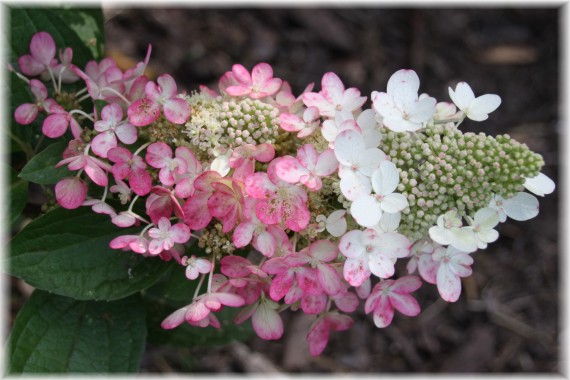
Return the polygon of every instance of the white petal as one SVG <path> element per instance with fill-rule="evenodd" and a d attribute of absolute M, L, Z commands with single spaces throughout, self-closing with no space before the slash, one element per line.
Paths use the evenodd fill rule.
<path fill-rule="evenodd" d="M 354 218 L 358 224 L 364 227 L 371 227 L 379 223 L 382 213 L 380 203 L 376 200 L 374 196 L 366 195 L 362 195 L 355 199 L 351 206 L 351 213 Z"/>
<path fill-rule="evenodd" d="M 438 226 L 434 226 L 429 229 L 429 235 L 431 239 L 438 243 L 443 245 L 447 245 L 451 243 L 450 237 L 449 230 L 446 229 Z"/>
<path fill-rule="evenodd" d="M 386 160 L 386 154 L 379 149 L 374 148 L 361 151 L 359 155 L 356 163 L 359 169 L 359 171 L 369 177 L 373 175 L 372 174 L 380 165 L 380 164 Z M 336 144 L 335 147 L 336 150 Z"/>
<path fill-rule="evenodd" d="M 393 162 L 385 160 L 381 162 L 379 168 L 375 170 L 372 174 L 371 180 L 372 186 L 376 194 L 387 195 L 391 193 L 396 189 L 398 184 L 400 181 L 399 174 L 398 170 Z M 396 210 L 395 212 L 401 210 Z"/>
<path fill-rule="evenodd" d="M 345 216 L 347 211 L 343 210 L 337 210 L 332 213 L 329 216 L 326 220 L 326 229 L 331 235 L 335 237 L 339 237 L 343 235 L 346 231 L 347 227 L 347 222 Z"/>
<path fill-rule="evenodd" d="M 217 172 L 223 177 L 228 174 L 231 168 L 230 169 L 229 162 L 229 156 L 225 155 L 220 155 L 212 161 L 211 166 L 211 170 L 213 170 Z"/>
<path fill-rule="evenodd" d="M 535 194 L 540 196 L 544 196 L 545 194 L 549 194 L 553 192 L 555 188 L 554 182 L 548 177 L 542 173 L 540 173 L 536 176 L 531 178 L 526 178 L 524 185 L 525 188 Z"/>
<path fill-rule="evenodd" d="M 391 277 L 394 273 L 395 269 L 394 268 L 394 262 L 389 258 L 384 257 L 379 255 L 371 255 L 369 262 L 369 268 L 372 273 L 380 278 L 387 278 Z"/>
<path fill-rule="evenodd" d="M 398 87 L 399 88 L 405 87 L 407 91 L 414 93 L 415 92 L 417 98 L 417 94 L 420 85 L 420 81 L 418 75 L 412 70 L 402 69 L 393 74 L 389 79 L 387 85 L 387 93 L 391 95 L 398 91 Z"/>
<path fill-rule="evenodd" d="M 389 194 L 383 197 L 381 204 L 382 210 L 389 213 L 396 213 L 403 210 L 408 207 L 408 203 L 407 199 L 404 195 L 397 193 L 392 193 L 394 194 Z"/>
<path fill-rule="evenodd" d="M 475 224 L 479 226 L 483 229 L 492 229 L 497 225 L 499 221 L 499 217 L 497 212 L 493 209 L 489 207 L 485 207 L 477 211 L 474 216 L 474 220 Z"/>
<path fill-rule="evenodd" d="M 394 232 L 384 233 L 380 234 L 375 245 L 382 254 L 388 257 L 393 258 L 399 258 L 406 257 L 409 255 L 411 247 L 411 243 L 408 238 L 401 234 Z"/>
<path fill-rule="evenodd" d="M 539 204 L 537 199 L 532 195 L 528 193 L 524 192 L 518 192 L 514 197 L 504 200 L 503 201 L 503 208 L 506 215 L 511 218 L 518 221 L 524 221 L 533 218 L 538 215 L 539 209 Z"/>
<path fill-rule="evenodd" d="M 474 99 L 471 103 L 469 107 L 469 114 L 476 114 L 487 115 L 495 110 L 499 107 L 501 103 L 501 99 L 498 95 L 490 94 L 485 94 Z"/>
<path fill-rule="evenodd" d="M 441 296 L 444 300 L 449 302 L 453 302 L 457 301 L 461 292 L 461 283 L 460 278 L 456 274 L 451 271 L 448 264 L 441 264 L 437 272 L 437 287 L 439 292 Z"/>
<path fill-rule="evenodd" d="M 460 110 L 464 110 L 468 109 L 471 103 L 475 98 L 475 96 L 471 88 L 467 83 L 463 82 L 459 82 L 456 87 L 455 91 L 452 90 L 450 86 L 449 90 L 449 94 L 451 99 Z"/>
<path fill-rule="evenodd" d="M 359 155 L 364 151 L 365 147 L 364 140 L 361 133 L 353 130 L 347 130 L 338 134 L 335 140 L 335 147 L 334 149 L 336 157 L 341 164 L 349 166 L 357 162 Z"/>
<path fill-rule="evenodd" d="M 340 188 L 342 193 L 347 199 L 352 201 L 356 199 L 359 195 L 366 195 L 370 194 L 371 190 L 371 186 L 370 179 L 362 174 L 351 171 L 346 171 L 340 181 Z"/>
<path fill-rule="evenodd" d="M 339 243 L 339 249 L 344 256 L 348 258 L 359 259 L 365 252 L 365 247 L 362 241 L 362 236 L 363 232 L 359 230 L 352 230 L 345 234 L 341 239 Z"/>
<path fill-rule="evenodd" d="M 486 243 L 490 243 L 495 241 L 497 240 L 499 236 L 498 232 L 494 229 L 486 229 L 488 230 L 483 230 L 478 233 L 477 235 L 478 239 Z"/>
<path fill-rule="evenodd" d="M 436 109 L 436 99 L 431 97 L 427 97 L 418 101 L 409 112 L 409 117 L 410 121 L 418 123 L 422 123 L 427 121 L 432 118 L 435 113 Z"/>
<path fill-rule="evenodd" d="M 453 228 L 449 230 L 452 236 L 451 245 L 461 251 L 466 252 L 473 252 L 477 250 L 477 239 L 475 234 L 470 227 L 464 227 L 460 228 Z"/>
<path fill-rule="evenodd" d="M 392 213 L 387 212 L 383 212 L 382 215 L 379 226 L 382 231 L 385 232 L 392 232 L 396 231 L 400 223 L 401 218 L 401 214 L 400 212 Z"/>

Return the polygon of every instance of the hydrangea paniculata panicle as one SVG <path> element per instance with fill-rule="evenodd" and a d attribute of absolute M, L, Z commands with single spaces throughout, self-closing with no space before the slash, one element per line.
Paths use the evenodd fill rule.
<path fill-rule="evenodd" d="M 325 72 L 318 93 L 311 82 L 301 94 L 294 94 L 288 82 L 276 77 L 270 64 L 258 63 L 251 70 L 237 63 L 219 79 L 217 90 L 200 85 L 200 91 L 180 93 L 175 79 L 166 73 L 151 81 L 144 73 L 151 54 L 150 46 L 144 61 L 124 73 L 112 58 L 88 62 L 85 67 L 74 66 L 72 49 L 63 47 L 57 60 L 55 42 L 46 31 L 32 36 L 29 53 L 19 58 L 17 76 L 27 82 L 34 98 L 16 108 L 13 118 L 27 129 L 43 113 L 42 132 L 48 137 L 69 142 L 57 167 L 65 165 L 73 174 L 55 185 L 56 201 L 65 208 L 91 207 L 94 212 L 104 214 L 119 228 L 131 227 L 139 232 L 120 235 L 110 241 L 111 248 L 176 262 L 189 281 L 199 281 L 189 304 L 165 317 L 161 327 L 169 330 L 187 322 L 191 326 L 221 328 L 217 313 L 224 307 L 243 307 L 233 321 L 238 324 L 250 319 L 257 336 L 270 340 L 282 338 L 285 328 L 280 314 L 288 308 L 316 316 L 306 335 L 311 355 L 323 353 L 331 331 L 348 330 L 354 321 L 348 315 L 362 302 L 378 328 L 388 327 L 397 311 L 408 317 L 420 314 L 420 303 L 412 295 L 424 282 L 434 286 L 445 301 L 454 303 L 461 294 L 461 278 L 471 275 L 475 252 L 498 239 L 501 224 L 509 218 L 519 221 L 529 220 L 539 213 L 538 197 L 553 193 L 556 184 L 542 172 L 543 158 L 504 134 L 496 137 L 459 131 L 463 120 L 484 121 L 501 103 L 500 97 L 489 93 L 478 97 L 464 81 L 449 89 L 450 103 L 419 93 L 420 81 L 414 70 L 399 70 L 388 81 L 386 91 L 375 91 L 370 94 L 371 106 L 365 109 L 366 97 L 356 88 L 346 88 L 337 73 Z M 81 90 L 66 95 L 61 84 L 75 81 Z M 398 261 L 408 263 L 402 273 Z"/>

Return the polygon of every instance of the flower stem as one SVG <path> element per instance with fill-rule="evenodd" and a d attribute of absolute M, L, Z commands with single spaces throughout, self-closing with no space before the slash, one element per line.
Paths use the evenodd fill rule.
<path fill-rule="evenodd" d="M 206 274 L 202 274 L 198 284 L 197 286 L 194 294 L 192 300 L 196 299 L 197 296 L 205 278 Z"/>
<path fill-rule="evenodd" d="M 94 122 L 94 118 L 89 115 L 83 111 L 78 109 L 76 109 L 69 112 L 69 116 L 73 115 L 74 114 L 79 114 L 85 117 L 91 121 L 92 122 Z"/>

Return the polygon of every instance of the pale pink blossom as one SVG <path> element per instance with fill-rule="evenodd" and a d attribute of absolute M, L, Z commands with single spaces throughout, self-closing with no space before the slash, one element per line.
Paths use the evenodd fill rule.
<path fill-rule="evenodd" d="M 338 76 L 332 72 L 327 72 L 322 79 L 322 89 L 319 93 L 311 92 L 303 93 L 303 100 L 307 107 L 317 107 L 321 115 L 329 118 L 333 118 L 336 112 L 345 110 L 351 112 L 358 110 L 365 102 L 367 98 L 360 96 L 360 91 L 355 88 L 346 89 Z"/>
<path fill-rule="evenodd" d="M 150 175 L 146 170 L 147 165 L 141 157 L 137 155 L 133 155 L 128 149 L 120 147 L 116 147 L 109 150 L 107 154 L 109 160 L 115 164 L 111 170 L 114 176 L 118 180 L 122 180 L 128 177 L 129 184 L 135 194 L 142 196 L 147 195 L 150 191 L 152 185 Z"/>
<path fill-rule="evenodd" d="M 96 213 L 109 215 L 112 217 L 116 215 L 116 212 L 114 208 L 101 199 L 86 199 L 82 204 L 82 206 L 91 206 L 93 211 Z"/>
<path fill-rule="evenodd" d="M 209 260 L 201 258 L 197 258 L 197 257 L 193 255 L 189 258 L 186 256 L 184 256 L 181 261 L 182 265 L 186 266 L 185 274 L 187 278 L 191 280 L 195 280 L 200 274 L 206 274 L 210 272 L 212 268 L 212 264 Z"/>
<path fill-rule="evenodd" d="M 348 330 L 353 324 L 353 319 L 346 315 L 340 314 L 337 312 L 327 312 L 327 313 L 319 317 L 311 326 L 306 338 L 309 345 L 309 351 L 312 356 L 319 356 L 324 350 L 329 342 L 330 331 L 341 331 Z"/>
<path fill-rule="evenodd" d="M 232 241 L 237 248 L 242 248 L 251 243 L 253 247 L 267 257 L 272 257 L 279 249 L 288 248 L 292 250 L 291 244 L 285 232 L 280 227 L 272 225 L 267 225 L 258 219 L 255 212 L 258 202 L 256 199 L 248 198 L 245 201 L 243 213 L 245 218 L 235 229 L 232 237 Z"/>
<path fill-rule="evenodd" d="M 115 249 L 121 249 L 125 251 L 131 250 L 134 252 L 147 256 L 149 242 L 144 236 L 138 235 L 121 235 L 111 240 L 109 247 Z"/>
<path fill-rule="evenodd" d="M 61 206 L 67 209 L 75 209 L 82 205 L 85 200 L 87 193 L 87 185 L 84 180 L 77 177 L 72 177 L 70 178 L 64 178 L 57 183 L 55 187 L 55 195 L 58 202 Z"/>
<path fill-rule="evenodd" d="M 146 160 L 149 165 L 160 170 L 159 175 L 159 179 L 162 184 L 169 187 L 175 183 L 175 176 L 182 174 L 187 170 L 187 161 L 179 157 L 179 153 L 182 147 L 177 148 L 175 157 L 172 157 L 173 153 L 171 147 L 165 143 L 161 142 L 155 142 L 148 146 L 146 156 Z"/>
<path fill-rule="evenodd" d="M 57 163 L 55 167 L 59 167 L 63 165 L 67 165 L 69 170 L 78 170 L 83 169 L 93 182 L 99 186 L 106 187 L 108 183 L 108 178 L 106 172 L 111 172 L 111 166 L 107 163 L 95 157 L 88 155 L 88 150 L 87 146 L 83 152 L 77 151 L 76 146 L 83 144 L 73 139 L 68 145 L 68 147 L 64 153 L 64 159 Z M 65 152 L 74 152 L 68 154 Z"/>
<path fill-rule="evenodd" d="M 115 61 L 109 57 L 100 62 L 92 61 L 88 62 L 85 68 L 85 72 L 73 65 L 71 70 L 80 77 L 85 82 L 88 92 L 92 99 L 97 100 L 104 100 L 111 103 L 116 102 L 125 102 L 121 97 L 125 91 L 125 87 L 122 81 L 123 72 L 117 66 Z"/>
<path fill-rule="evenodd" d="M 338 167 L 338 162 L 332 149 L 328 149 L 319 154 L 312 144 L 306 144 L 299 148 L 297 154 L 297 158 L 289 156 L 285 156 L 279 159 L 275 165 L 275 171 L 277 175 L 281 180 L 294 184 L 300 182 L 312 191 L 317 191 L 321 189 L 322 185 L 322 178 L 330 175 L 336 171 Z"/>
<path fill-rule="evenodd" d="M 473 262 L 473 258 L 468 254 L 458 250 L 452 246 L 448 246 L 446 250 L 436 250 L 433 255 L 433 260 L 440 262 L 437 272 L 437 287 L 441 296 L 445 301 L 452 302 L 457 301 L 461 292 L 461 277 L 467 277 L 472 274 L 472 270 L 470 266 Z"/>
<path fill-rule="evenodd" d="M 49 104 L 49 107 L 45 107 L 49 114 L 44 120 L 42 127 L 42 133 L 49 138 L 57 138 L 63 136 L 69 127 L 75 139 L 80 139 L 82 131 L 81 127 L 70 112 L 66 111 L 60 106 L 54 102 Z M 48 102 L 43 104 L 48 105 Z"/>
<path fill-rule="evenodd" d="M 245 183 L 247 194 L 251 197 L 259 200 L 256 207 L 256 216 L 263 222 L 269 225 L 284 224 L 293 231 L 301 231 L 308 225 L 309 219 L 309 211 L 307 205 L 307 195 L 304 190 L 279 179 L 275 173 L 275 169 L 278 159 L 271 161 L 266 173 L 257 172 L 247 177 Z"/>
<path fill-rule="evenodd" d="M 415 276 L 407 276 L 394 280 L 385 280 L 377 283 L 365 303 L 365 313 L 373 313 L 374 322 L 377 327 L 383 328 L 389 325 L 392 321 L 395 309 L 407 316 L 415 316 L 419 314 L 421 310 L 417 301 L 410 294 L 421 287 L 421 280 Z"/>
<path fill-rule="evenodd" d="M 433 284 L 437 284 L 437 271 L 439 267 L 439 262 L 433 259 L 433 253 L 437 250 L 445 250 L 445 248 L 438 244 L 428 239 L 422 239 L 415 242 L 411 248 L 410 259 L 406 267 L 408 274 L 413 274 L 417 269 L 422 279 L 429 283 Z"/>
<path fill-rule="evenodd" d="M 14 118 L 19 124 L 26 125 L 31 124 L 36 118 L 39 112 L 44 110 L 49 109 L 55 105 L 55 100 L 51 99 L 47 99 L 48 91 L 44 84 L 40 80 L 32 79 L 29 84 L 30 90 L 34 98 L 34 103 L 24 103 L 17 107 L 14 113 Z"/>
<path fill-rule="evenodd" d="M 153 255 L 158 254 L 164 250 L 169 250 L 173 247 L 175 243 L 184 244 L 189 240 L 191 235 L 189 227 L 182 223 L 178 223 L 174 225 L 166 218 L 162 217 L 158 222 L 157 228 L 153 228 L 149 229 L 148 234 L 151 239 L 148 250 Z"/>
<path fill-rule="evenodd" d="M 319 283 L 317 270 L 315 268 L 293 265 L 297 263 L 292 262 L 290 266 L 285 257 L 275 257 L 268 260 L 263 264 L 262 270 L 267 273 L 275 276 L 272 280 L 269 294 L 272 300 L 277 301 L 285 297 L 285 303 L 293 303 L 302 298 L 305 294 L 317 296 L 323 295 L 325 299 L 324 303 L 326 304 L 326 296 L 323 292 L 323 290 Z M 310 313 L 318 313 L 318 310 L 312 310 Z M 316 305 L 316 309 L 321 309 L 321 305 Z M 296 281 L 297 287 L 294 287 Z"/>
<path fill-rule="evenodd" d="M 173 213 L 179 218 L 183 219 L 185 214 L 183 209 L 180 205 L 179 201 L 176 197 L 174 191 L 160 186 L 154 186 L 147 198 L 145 204 L 147 214 L 156 225 L 162 217 L 169 219 Z"/>
<path fill-rule="evenodd" d="M 273 70 L 269 64 L 265 63 L 260 63 L 253 67 L 251 75 L 245 67 L 239 64 L 233 65 L 231 73 L 233 79 L 236 83 L 225 88 L 225 91 L 232 96 L 248 96 L 254 99 L 258 99 L 275 94 L 280 88 L 282 81 L 281 79 L 273 77 Z"/>
<path fill-rule="evenodd" d="M 350 284 L 354 286 L 360 286 L 372 273 L 381 278 L 389 278 L 395 273 L 394 264 L 396 259 L 408 256 L 410 252 L 411 243 L 405 236 L 394 232 L 380 233 L 371 229 L 363 231 L 356 230 L 350 231 L 342 237 L 339 243 L 339 248 L 342 254 L 347 258 L 345 262 L 343 271 L 345 280 Z"/>
<path fill-rule="evenodd" d="M 234 319 L 235 324 L 240 324 L 251 317 L 254 332 L 262 339 L 267 340 L 276 340 L 282 338 L 284 331 L 282 319 L 277 311 L 279 304 L 263 296 L 253 304 L 248 306 L 238 313 Z"/>
<path fill-rule="evenodd" d="M 18 59 L 18 65 L 23 73 L 29 76 L 36 76 L 41 74 L 51 68 L 56 54 L 56 47 L 55 42 L 50 34 L 42 31 L 34 34 L 29 45 L 30 53 L 22 56 Z"/>
<path fill-rule="evenodd" d="M 162 328 L 167 329 L 172 329 L 180 325 L 185 321 L 192 325 L 203 327 L 207 326 L 211 324 L 219 326 L 219 321 L 210 319 L 212 317 L 211 312 L 215 312 L 221 310 L 222 306 L 241 307 L 244 303 L 243 298 L 235 294 L 219 292 L 213 292 L 200 295 L 190 304 L 176 311 L 167 317 L 161 324 Z"/>
<path fill-rule="evenodd" d="M 244 197 L 245 193 L 244 185 L 241 181 L 230 179 L 222 179 L 216 182 L 212 182 L 212 186 L 215 190 L 208 199 L 207 204 L 211 215 L 222 221 L 222 233 L 228 233 L 239 221 L 243 219 L 243 211 L 245 199 Z"/>
<path fill-rule="evenodd" d="M 177 158 L 185 162 L 186 170 L 181 173 L 175 170 L 175 191 L 177 196 L 181 198 L 187 198 L 193 195 L 195 191 L 194 184 L 195 179 L 202 173 L 202 165 L 197 159 L 192 151 L 186 147 L 178 147 L 175 154 Z"/>
<path fill-rule="evenodd" d="M 320 127 L 320 115 L 316 107 L 309 107 L 303 111 L 302 118 L 295 114 L 289 113 L 281 113 L 279 117 L 280 127 L 284 130 L 290 132 L 297 132 L 297 138 L 304 138 L 309 136 Z"/>
<path fill-rule="evenodd" d="M 182 207 L 184 214 L 184 222 L 193 230 L 200 230 L 206 227 L 210 222 L 212 218 L 208 205 L 208 200 L 215 190 L 212 184 L 222 179 L 219 173 L 212 171 L 205 171 L 196 178 L 193 184 L 196 191 L 192 196 L 188 198 Z"/>
<path fill-rule="evenodd" d="M 98 133 L 93 139 L 91 144 L 93 152 L 103 158 L 107 158 L 107 154 L 110 149 L 117 147 L 117 139 L 126 145 L 133 144 L 137 139 L 137 131 L 135 127 L 129 123 L 123 120 L 123 112 L 120 106 L 115 102 L 104 107 L 101 113 L 101 120 L 94 122 L 94 128 Z"/>
<path fill-rule="evenodd" d="M 266 163 L 271 161 L 275 155 L 275 148 L 270 144 L 265 143 L 260 145 L 245 144 L 238 147 L 233 151 L 229 159 L 229 166 L 234 169 L 234 173 L 232 177 L 239 180 L 244 181 L 247 176 L 254 173 L 255 161 Z"/>
<path fill-rule="evenodd" d="M 66 48 L 59 51 L 59 57 L 61 63 L 55 65 L 52 70 L 56 77 L 61 80 L 62 83 L 72 83 L 78 80 L 79 76 L 72 70 L 72 66 L 73 52 L 71 48 Z M 53 66 L 53 60 L 52 63 Z"/>
<path fill-rule="evenodd" d="M 173 78 L 167 74 L 163 74 L 157 78 L 158 87 L 154 82 L 150 81 L 145 85 L 145 91 L 146 97 L 138 100 L 131 104 L 128 109 L 128 114 L 130 123 L 136 126 L 146 126 L 157 120 L 160 115 L 161 108 L 166 119 L 175 124 L 184 124 L 188 119 L 190 115 L 190 106 L 185 100 L 177 96 L 177 87 Z"/>
<path fill-rule="evenodd" d="M 119 199 L 122 205 L 129 203 L 131 199 L 132 191 L 130 187 L 123 181 L 115 177 L 115 180 L 116 184 L 111 186 L 110 189 L 111 193 L 115 193 L 118 194 Z"/>
<path fill-rule="evenodd" d="M 291 267 L 301 267 L 307 265 L 316 269 L 317 277 L 319 283 L 322 289 L 329 295 L 335 295 L 341 292 L 342 288 L 341 278 L 335 268 L 329 263 L 335 260 L 339 253 L 337 246 L 329 240 L 317 240 L 301 251 L 291 254 L 284 258 L 284 262 Z"/>

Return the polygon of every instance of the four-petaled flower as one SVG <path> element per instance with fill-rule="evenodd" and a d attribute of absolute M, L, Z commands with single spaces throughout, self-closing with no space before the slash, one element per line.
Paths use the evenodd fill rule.
<path fill-rule="evenodd" d="M 365 102 L 367 98 L 360 96 L 360 91 L 355 88 L 345 89 L 344 85 L 338 76 L 332 72 L 327 72 L 322 79 L 322 89 L 319 93 L 311 92 L 307 92 L 303 94 L 303 100 L 307 107 L 317 107 L 321 115 L 332 119 L 337 111 L 346 111 L 353 112 L 360 108 Z"/>
<path fill-rule="evenodd" d="M 496 110 L 501 103 L 501 98 L 494 94 L 486 94 L 476 98 L 470 86 L 464 82 L 459 82 L 456 87 L 455 91 L 449 86 L 449 96 L 455 104 L 465 115 L 468 118 L 475 121 L 483 121 L 488 118 L 488 114 Z"/>
<path fill-rule="evenodd" d="M 133 125 L 123 120 L 123 112 L 120 106 L 116 103 L 113 103 L 104 107 L 101 113 L 101 120 L 94 122 L 94 129 L 99 133 L 94 138 L 91 145 L 93 152 L 101 157 L 106 158 L 109 150 L 113 148 L 117 147 L 117 138 L 123 143 L 128 145 L 134 143 L 137 139 L 137 130 Z"/>
<path fill-rule="evenodd" d="M 373 319 L 376 326 L 380 328 L 388 326 L 392 321 L 395 309 L 407 316 L 417 316 L 420 312 L 420 307 L 417 301 L 409 293 L 413 292 L 421 287 L 421 280 L 415 276 L 405 276 L 395 280 L 385 280 L 376 284 L 365 303 L 365 313 L 373 313 Z"/>
<path fill-rule="evenodd" d="M 400 70 L 394 74 L 390 78 L 387 85 L 387 93 L 381 92 L 372 92 L 373 107 L 383 118 L 383 124 L 390 129 L 396 132 L 410 131 L 412 132 L 421 129 L 424 125 L 434 114 L 436 110 L 436 100 L 428 96 L 419 98 L 418 93 L 420 82 L 416 73 L 411 70 Z"/>
<path fill-rule="evenodd" d="M 169 250 L 173 247 L 175 243 L 182 244 L 186 243 L 190 239 L 191 235 L 189 227 L 183 223 L 178 223 L 173 226 L 167 218 L 163 217 L 158 221 L 157 227 L 149 229 L 148 234 L 151 239 L 148 249 L 152 255 L 158 254 L 164 250 Z"/>
<path fill-rule="evenodd" d="M 130 123 L 139 127 L 148 125 L 159 119 L 161 108 L 166 119 L 175 124 L 182 124 L 186 122 L 190 115 L 190 106 L 185 100 L 177 96 L 177 87 L 173 78 L 167 74 L 162 74 L 157 80 L 158 85 L 151 81 L 146 83 L 145 90 L 146 97 L 138 100 L 131 104 L 128 109 L 128 114 Z"/>
<path fill-rule="evenodd" d="M 258 99 L 273 95 L 278 91 L 282 83 L 281 79 L 273 77 L 273 70 L 269 64 L 265 63 L 260 63 L 253 67 L 251 75 L 245 67 L 239 64 L 234 64 L 230 73 L 234 83 L 226 88 L 225 91 L 232 96 L 248 96 L 254 99 Z"/>

